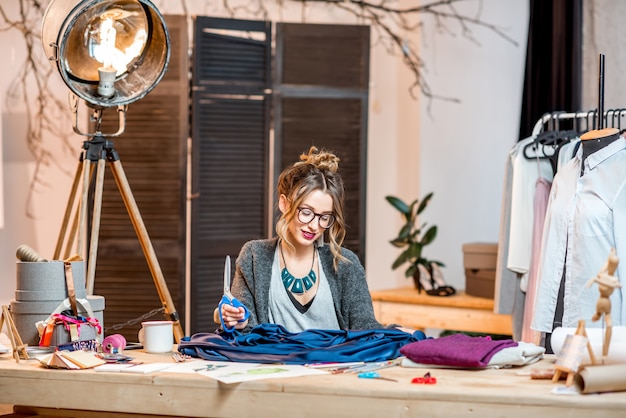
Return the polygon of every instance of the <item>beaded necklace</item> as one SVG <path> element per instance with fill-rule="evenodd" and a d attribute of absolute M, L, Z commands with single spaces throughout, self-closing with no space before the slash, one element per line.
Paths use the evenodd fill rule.
<path fill-rule="evenodd" d="M 283 260 L 284 267 L 281 273 L 282 282 L 286 290 L 290 291 L 294 294 L 301 295 L 310 290 L 314 285 L 317 279 L 314 269 L 314 265 L 316 253 L 316 248 L 314 247 L 312 264 L 310 272 L 304 278 L 296 278 L 288 271 L 282 247 L 281 245 L 279 249 Z"/>

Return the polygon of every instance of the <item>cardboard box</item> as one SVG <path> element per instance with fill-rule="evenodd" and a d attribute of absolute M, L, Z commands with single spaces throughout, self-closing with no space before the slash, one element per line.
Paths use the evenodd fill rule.
<path fill-rule="evenodd" d="M 497 253 L 498 243 L 468 243 L 463 245 L 464 263 L 466 280 L 465 291 L 468 295 L 494 299 L 495 287 L 495 273 L 497 262 Z"/>

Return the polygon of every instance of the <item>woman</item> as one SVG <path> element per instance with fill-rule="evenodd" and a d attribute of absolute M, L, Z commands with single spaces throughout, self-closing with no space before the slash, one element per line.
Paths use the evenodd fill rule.
<path fill-rule="evenodd" d="M 324 329 L 347 330 L 385 328 L 375 318 L 363 267 L 355 254 L 341 245 L 345 236 L 344 203 L 344 183 L 337 171 L 339 158 L 330 152 L 312 147 L 308 153 L 300 155 L 300 161 L 288 167 L 280 174 L 277 187 L 278 205 L 281 215 L 276 225 L 277 238 L 263 240 L 253 240 L 243 246 L 236 262 L 236 270 L 231 289 L 232 294 L 249 309 L 250 317 L 243 321 L 245 310 L 225 304 L 221 307 L 224 325 L 246 333 L 261 323 L 281 324 L 290 332 L 298 332 L 308 329 Z M 214 318 L 219 323 L 219 312 L 216 308 Z M 325 231 L 329 242 L 323 242 Z"/>

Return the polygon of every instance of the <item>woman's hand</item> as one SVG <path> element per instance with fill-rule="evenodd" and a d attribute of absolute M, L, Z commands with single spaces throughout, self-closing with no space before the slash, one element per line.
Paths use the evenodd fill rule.
<path fill-rule="evenodd" d="M 224 322 L 224 326 L 228 328 L 242 329 L 245 328 L 248 323 L 248 319 L 242 322 L 238 322 L 243 319 L 245 315 L 245 309 L 242 307 L 237 308 L 231 305 L 224 303 L 221 307 L 222 318 Z M 214 321 L 217 323 L 221 323 L 219 316 L 218 306 L 214 313 Z"/>

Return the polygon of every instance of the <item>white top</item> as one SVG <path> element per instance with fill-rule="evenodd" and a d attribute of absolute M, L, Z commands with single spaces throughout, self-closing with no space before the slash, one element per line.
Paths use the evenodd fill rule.
<path fill-rule="evenodd" d="M 329 285 L 323 270 L 320 265 L 318 278 L 319 284 L 317 292 L 314 299 L 309 308 L 305 313 L 300 313 L 293 304 L 284 286 L 281 278 L 278 246 L 277 246 L 272 267 L 272 274 L 269 295 L 269 319 L 271 323 L 283 325 L 288 331 L 294 333 L 303 331 L 309 329 L 339 330 L 339 324 L 335 314 L 334 306 L 332 296 Z"/>
<path fill-rule="evenodd" d="M 566 164 L 574 157 L 573 153 L 574 149 L 578 149 L 577 147 L 580 142 L 580 138 L 573 138 L 567 143 L 563 145 L 559 148 L 559 152 L 557 160 L 557 173 L 562 166 Z"/>
<path fill-rule="evenodd" d="M 622 325 L 626 320 L 625 304 L 622 303 L 626 286 L 626 141 L 623 137 L 587 157 L 584 163 L 584 175 L 580 177 L 582 156 L 582 145 L 573 159 L 558 170 L 553 182 L 546 217 L 542 242 L 542 255 L 535 313 L 532 324 L 532 329 L 551 333 L 561 278 L 565 268 L 564 310 L 562 323 L 564 327 L 575 327 L 580 319 L 586 320 L 586 327 L 602 327 L 602 321 L 592 322 L 591 318 L 594 313 L 599 294 L 597 284 L 586 287 L 590 279 L 596 276 L 605 264 L 612 248 L 616 249 L 619 262 L 616 273 L 623 287 L 615 290 L 611 298 L 612 308 L 611 315 L 614 326 Z"/>
<path fill-rule="evenodd" d="M 534 198 L 537 179 L 542 177 L 551 182 L 553 175 L 549 160 L 544 158 L 534 159 L 529 159 L 524 156 L 523 149 L 526 144 L 534 142 L 535 137 L 529 137 L 517 143 L 514 150 L 509 154 L 512 161 L 513 172 L 511 201 L 509 245 L 507 259 L 507 269 L 520 274 L 527 274 L 530 267 L 532 248 L 532 235 L 534 215 Z"/>

